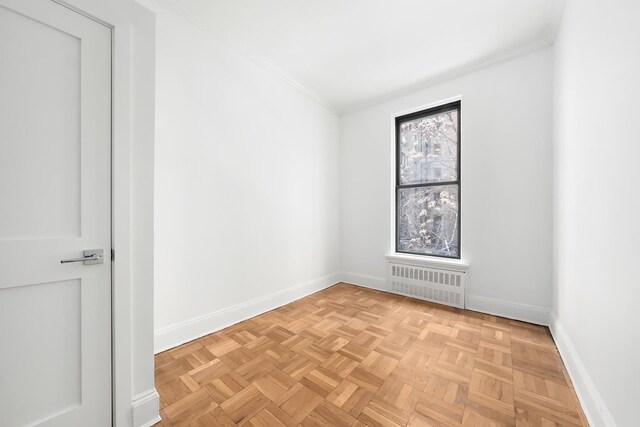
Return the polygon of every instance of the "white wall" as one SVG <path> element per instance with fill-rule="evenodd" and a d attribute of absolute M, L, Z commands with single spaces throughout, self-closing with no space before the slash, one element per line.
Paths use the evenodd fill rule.
<path fill-rule="evenodd" d="M 636 1 L 613 0 L 606 2 L 569 0 L 554 51 L 555 106 L 554 111 L 554 247 L 553 332 L 587 414 L 593 426 L 638 426 L 637 404 L 640 400 L 640 331 L 640 312 L 636 306 L 640 298 L 640 283 L 635 265 L 638 261 L 640 234 L 640 168 L 640 130 L 638 126 L 640 90 L 640 4 Z"/>
<path fill-rule="evenodd" d="M 336 116 L 273 74 L 220 44 L 216 39 L 163 5 L 145 2 L 157 12 L 157 64 L 155 232 L 155 312 L 156 350 L 164 349 L 259 313 L 336 282 L 339 269 L 339 120 Z"/>
<path fill-rule="evenodd" d="M 467 307 L 546 323 L 551 302 L 552 194 L 552 123 L 552 74 L 551 51 L 546 49 L 481 70 L 433 87 L 343 117 L 341 125 L 342 165 L 342 270 L 349 281 L 384 288 L 386 261 L 384 256 L 391 251 L 392 198 L 393 118 L 400 113 L 419 110 L 423 106 L 458 95 L 462 95 L 462 259 L 470 264 Z"/>

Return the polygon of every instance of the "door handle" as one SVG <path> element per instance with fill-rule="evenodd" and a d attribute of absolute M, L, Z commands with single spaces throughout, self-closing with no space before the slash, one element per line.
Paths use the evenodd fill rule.
<path fill-rule="evenodd" d="M 83 250 L 84 257 L 61 260 L 60 262 L 63 264 L 67 263 L 80 262 L 84 262 L 85 265 L 96 264 L 104 264 L 104 249 L 94 249 L 92 250 Z"/>

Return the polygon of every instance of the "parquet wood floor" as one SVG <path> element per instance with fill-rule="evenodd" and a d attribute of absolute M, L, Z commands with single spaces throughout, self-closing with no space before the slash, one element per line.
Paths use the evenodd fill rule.
<path fill-rule="evenodd" d="M 543 327 L 464 310 L 460 310 L 345 284 L 338 285 L 220 331 L 156 355 L 155 381 L 161 398 L 162 426 L 388 426 L 583 426 L 587 425 L 568 376 L 548 330 Z"/>

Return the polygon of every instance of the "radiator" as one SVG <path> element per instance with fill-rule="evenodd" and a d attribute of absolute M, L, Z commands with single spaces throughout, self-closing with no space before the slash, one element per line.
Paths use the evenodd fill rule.
<path fill-rule="evenodd" d="M 387 280 L 392 292 L 399 294 L 459 308 L 465 308 L 466 273 L 464 272 L 399 263 L 393 262 L 389 262 L 388 267 Z"/>

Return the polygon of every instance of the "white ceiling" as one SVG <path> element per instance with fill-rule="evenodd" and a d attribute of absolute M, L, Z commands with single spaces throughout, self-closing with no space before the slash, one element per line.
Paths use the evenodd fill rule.
<path fill-rule="evenodd" d="M 556 33 L 564 0 L 173 0 L 181 9 L 227 44 L 266 65 L 328 107 L 338 112 L 349 111 L 432 84 L 503 59 L 550 45 Z"/>

